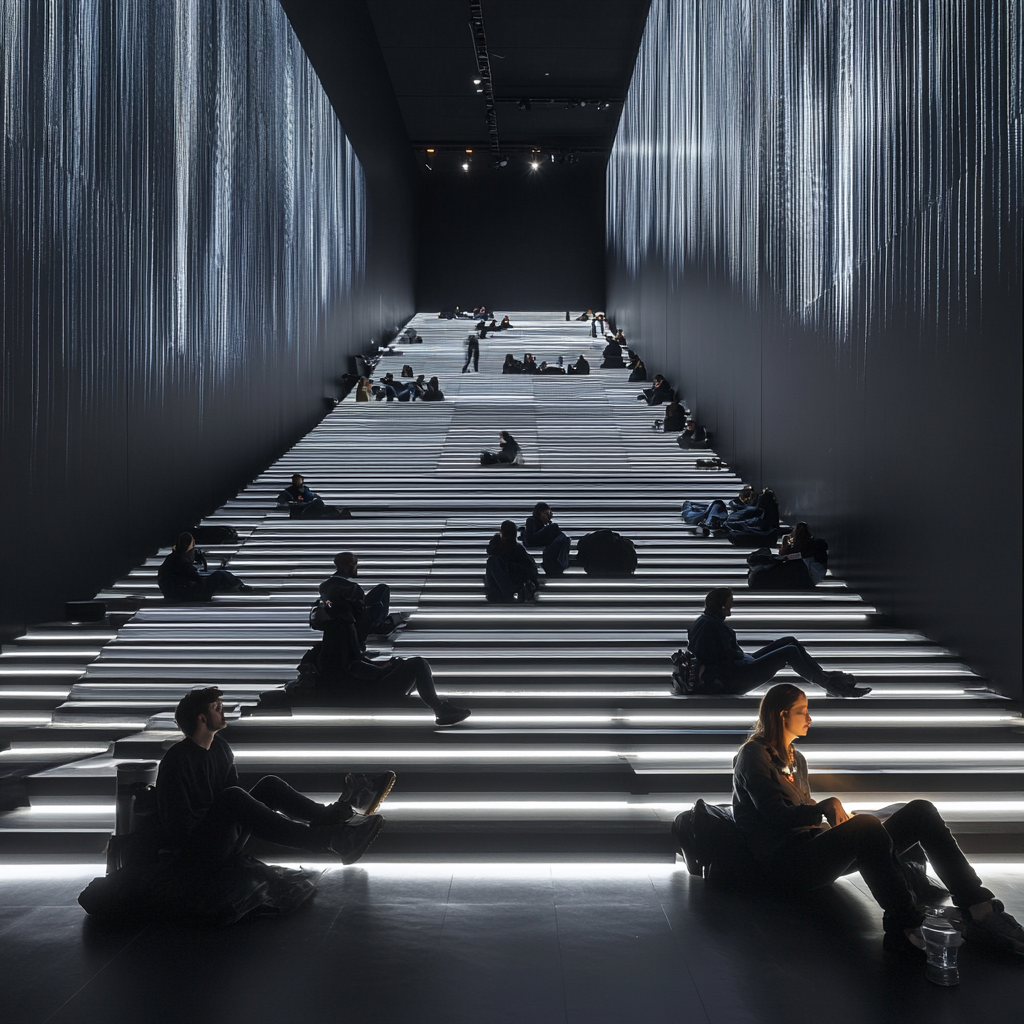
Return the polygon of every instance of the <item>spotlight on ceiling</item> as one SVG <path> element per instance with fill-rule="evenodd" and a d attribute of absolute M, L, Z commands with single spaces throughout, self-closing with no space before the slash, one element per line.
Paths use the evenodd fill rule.
<path fill-rule="evenodd" d="M 539 161 L 533 160 L 530 164 L 531 170 L 535 171 L 539 169 Z"/>
<path fill-rule="evenodd" d="M 462 164 L 462 169 L 467 172 L 468 172 L 470 166 L 468 162 L 466 162 Z"/>
<path fill-rule="evenodd" d="M 481 85 L 482 84 L 482 80 L 478 78 L 474 78 L 476 79 L 473 79 L 473 84 L 477 86 Z"/>

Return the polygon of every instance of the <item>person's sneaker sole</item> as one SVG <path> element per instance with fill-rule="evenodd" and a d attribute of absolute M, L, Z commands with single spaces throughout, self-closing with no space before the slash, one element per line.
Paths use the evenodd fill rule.
<path fill-rule="evenodd" d="M 374 814 L 378 809 L 383 801 L 390 793 L 397 779 L 396 773 L 390 772 L 383 773 L 386 777 L 385 781 L 387 786 L 379 793 L 374 802 L 365 809 L 360 812 L 367 816 Z"/>
<path fill-rule="evenodd" d="M 456 709 L 448 714 L 435 717 L 435 725 L 442 727 L 449 727 L 461 723 L 470 717 L 472 712 L 467 709 Z"/>
<path fill-rule="evenodd" d="M 371 827 L 367 829 L 363 838 L 355 848 L 341 855 L 342 864 L 347 865 L 353 864 L 361 858 L 376 839 L 384 828 L 385 820 L 382 816 L 377 816 L 376 820 Z"/>

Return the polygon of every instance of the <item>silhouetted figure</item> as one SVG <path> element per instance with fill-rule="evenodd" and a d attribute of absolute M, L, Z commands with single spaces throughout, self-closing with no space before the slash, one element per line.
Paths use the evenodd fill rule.
<path fill-rule="evenodd" d="M 376 814 L 356 815 L 352 800 L 368 794 L 375 810 L 394 782 L 393 772 L 377 776 L 351 776 L 346 781 L 346 790 L 333 804 L 323 805 L 303 795 L 275 776 L 264 777 L 248 791 L 240 786 L 231 748 L 218 733 L 226 727 L 221 691 L 215 687 L 191 691 L 178 703 L 174 717 L 185 738 L 172 746 L 162 758 L 156 785 L 156 797 L 163 845 L 177 851 L 178 857 L 202 869 L 224 862 L 240 851 L 248 836 L 316 854 L 333 853 L 349 864 L 359 859 L 383 828 L 384 819 Z"/>
<path fill-rule="evenodd" d="M 290 486 L 284 489 L 277 497 L 277 504 L 288 507 L 291 516 L 311 519 L 322 518 L 347 518 L 352 514 L 346 509 L 339 509 L 333 506 L 326 505 L 322 498 L 305 484 L 302 474 L 294 474 Z"/>
<path fill-rule="evenodd" d="M 506 603 L 534 601 L 539 584 L 539 576 L 535 562 L 517 538 L 516 526 L 510 519 L 502 522 L 499 532 L 494 535 L 488 545 L 484 585 L 485 595 L 488 601 Z"/>
<path fill-rule="evenodd" d="M 503 364 L 502 369 L 502 374 L 521 374 L 523 371 L 523 364 L 514 358 L 513 353 L 508 353 Z"/>
<path fill-rule="evenodd" d="M 525 353 L 522 366 L 522 372 L 526 374 L 534 374 L 539 373 L 539 368 L 532 353 Z"/>
<path fill-rule="evenodd" d="M 439 381 L 437 377 L 433 375 L 427 383 L 421 396 L 421 400 L 429 402 L 443 401 L 445 396 L 439 385 Z"/>
<path fill-rule="evenodd" d="M 369 633 L 389 633 L 400 624 L 400 618 L 389 615 L 390 603 L 390 589 L 387 584 L 379 583 L 366 593 L 355 580 L 358 575 L 358 556 L 352 552 L 342 552 L 334 557 L 336 572 L 318 587 L 322 599 L 336 605 L 345 605 L 350 609 L 360 637 L 364 641 Z"/>
<path fill-rule="evenodd" d="M 707 693 L 742 694 L 769 681 L 787 665 L 802 678 L 820 686 L 832 697 L 861 697 L 870 692 L 870 688 L 858 686 L 853 676 L 839 671 L 825 671 L 793 636 L 783 637 L 749 655 L 744 653 L 737 640 L 735 632 L 724 621 L 731 613 L 734 598 L 731 588 L 715 588 L 706 595 L 704 612 L 688 629 L 689 651 L 700 664 Z"/>
<path fill-rule="evenodd" d="M 592 319 L 593 315 L 593 309 L 588 309 L 587 311 L 575 319 L 581 322 L 586 322 Z"/>
<path fill-rule="evenodd" d="M 480 459 L 480 465 L 509 464 L 521 465 L 524 463 L 521 448 L 510 433 L 502 430 L 499 434 L 500 442 L 500 450 L 496 453 L 485 451 L 481 452 Z"/>
<path fill-rule="evenodd" d="M 581 353 L 575 363 L 568 366 L 567 370 L 570 375 L 589 375 L 590 371 L 590 365 L 583 354 Z"/>
<path fill-rule="evenodd" d="M 628 382 L 644 382 L 648 380 L 648 371 L 641 357 L 631 351 L 629 353 L 629 365 L 631 372 L 628 378 Z"/>
<path fill-rule="evenodd" d="M 688 418 L 686 424 L 685 429 L 678 435 L 677 442 L 681 448 L 696 449 L 706 449 L 709 445 L 709 440 L 706 428 L 697 424 L 695 420 Z"/>
<path fill-rule="evenodd" d="M 524 545 L 528 548 L 543 548 L 542 565 L 547 575 L 559 575 L 565 572 L 569 565 L 571 543 L 570 539 L 553 520 L 553 511 L 547 503 L 539 502 L 535 506 L 531 515 L 526 519 L 524 531 Z"/>
<path fill-rule="evenodd" d="M 664 419 L 663 428 L 666 433 L 673 432 L 678 432 L 684 429 L 686 420 L 686 414 L 684 409 L 679 401 L 677 396 L 673 393 L 673 397 L 666 407 Z"/>
<path fill-rule="evenodd" d="M 602 359 L 601 368 L 625 368 L 621 347 L 613 341 L 609 341 L 602 353 Z"/>
<path fill-rule="evenodd" d="M 223 568 L 209 571 L 204 553 L 195 547 L 192 535 L 184 531 L 177 539 L 176 543 L 159 568 L 157 576 L 158 587 L 165 598 L 172 601 L 185 602 L 209 601 L 216 593 L 254 593 L 255 589 L 247 585 L 238 577 Z"/>
<path fill-rule="evenodd" d="M 645 389 L 637 396 L 637 400 L 643 400 L 649 405 L 663 404 L 671 401 L 674 392 L 667 380 L 660 374 L 656 374 L 653 380 L 651 388 Z"/>
<path fill-rule="evenodd" d="M 479 355 L 479 340 L 477 334 L 469 334 L 466 339 L 467 353 L 467 357 L 462 369 L 463 374 L 467 372 L 472 361 L 474 371 L 478 373 Z"/>
<path fill-rule="evenodd" d="M 786 683 L 773 686 L 761 701 L 758 720 L 750 739 L 741 747 L 734 763 L 732 810 L 738 831 L 755 860 L 757 878 L 789 894 L 819 888 L 856 869 L 884 912 L 884 950 L 923 961 L 924 938 L 920 928 L 934 893 L 921 864 L 919 872 L 908 871 L 903 858 L 916 861 L 911 852 L 922 852 L 963 915 L 963 933 L 969 943 L 1024 955 L 1024 928 L 1008 915 L 968 862 L 934 804 L 922 799 L 912 800 L 882 820 L 868 812 L 851 816 L 836 796 L 816 802 L 811 795 L 806 761 L 793 742 L 807 735 L 812 720 L 806 695 L 796 686 Z"/>
<path fill-rule="evenodd" d="M 509 316 L 505 315 L 498 327 L 499 330 L 504 330 L 511 329 L 514 327 L 510 322 Z"/>

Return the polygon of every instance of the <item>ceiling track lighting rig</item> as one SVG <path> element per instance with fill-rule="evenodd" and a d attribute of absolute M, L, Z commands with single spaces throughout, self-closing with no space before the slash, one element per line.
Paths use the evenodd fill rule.
<path fill-rule="evenodd" d="M 486 120 L 493 166 L 503 166 L 497 127 L 492 75 L 481 4 L 480 0 L 469 0 L 469 25 L 472 36 L 478 72 L 478 78 L 474 80 L 478 93 L 482 93 L 485 102 Z"/>

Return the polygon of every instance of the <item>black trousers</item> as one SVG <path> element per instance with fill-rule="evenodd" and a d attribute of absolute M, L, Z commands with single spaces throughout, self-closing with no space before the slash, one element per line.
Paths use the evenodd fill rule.
<path fill-rule="evenodd" d="M 407 659 L 395 658 L 380 664 L 368 661 L 359 661 L 350 665 L 343 679 L 337 682 L 338 691 L 361 699 L 373 699 L 388 702 L 400 701 L 415 689 L 423 702 L 436 711 L 443 702 L 437 694 L 429 662 L 419 656 Z"/>
<path fill-rule="evenodd" d="M 552 575 L 563 574 L 569 565 L 571 542 L 569 537 L 556 524 L 549 524 L 532 534 L 529 548 L 543 547 L 542 562 L 545 573 Z"/>
<path fill-rule="evenodd" d="M 315 831 L 313 827 L 326 819 L 326 807 L 304 796 L 278 777 L 268 776 L 259 780 L 249 792 L 238 786 L 227 788 L 220 793 L 204 817 L 189 835 L 181 850 L 181 857 L 199 864 L 209 865 L 225 860 L 241 850 L 250 835 L 284 846 L 312 852 L 325 852 L 326 846 L 322 834 Z"/>
<path fill-rule="evenodd" d="M 474 344 L 467 347 L 467 358 L 461 372 L 467 372 L 471 361 L 472 361 L 474 370 L 478 372 L 479 354 L 479 348 L 478 344 Z"/>
<path fill-rule="evenodd" d="M 368 617 L 368 630 L 372 633 L 383 624 L 389 613 L 390 597 L 390 587 L 386 584 L 380 583 L 369 590 L 365 596 L 364 603 Z"/>
<path fill-rule="evenodd" d="M 820 685 L 825 681 L 824 670 L 807 652 L 794 636 L 783 637 L 760 649 L 751 656 L 751 661 L 722 668 L 718 674 L 724 685 L 724 693 L 742 694 L 771 680 L 782 668 L 789 666 L 804 680 Z"/>
<path fill-rule="evenodd" d="M 497 555 L 492 555 L 487 558 L 484 586 L 485 596 L 488 601 L 508 603 L 515 602 L 517 593 L 528 583 L 536 588 L 537 582 L 534 572 L 527 566 L 517 562 L 508 562 Z"/>
<path fill-rule="evenodd" d="M 873 896 L 885 912 L 886 931 L 918 926 L 923 917 L 895 857 L 918 843 L 922 846 L 934 870 L 959 907 L 964 908 L 991 898 L 993 894 L 985 887 L 965 857 L 935 806 L 928 800 L 914 800 L 882 822 L 873 815 L 859 814 L 837 827 L 817 834 L 809 840 L 792 844 L 762 862 L 767 876 L 783 887 L 808 890 L 829 884 L 844 874 L 859 870 Z"/>

